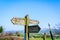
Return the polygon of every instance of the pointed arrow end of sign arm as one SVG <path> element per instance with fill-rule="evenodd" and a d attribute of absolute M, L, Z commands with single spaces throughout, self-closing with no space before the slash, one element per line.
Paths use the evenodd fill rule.
<path fill-rule="evenodd" d="M 14 16 L 11 20 L 12 23 L 15 24 L 13 22 Z"/>

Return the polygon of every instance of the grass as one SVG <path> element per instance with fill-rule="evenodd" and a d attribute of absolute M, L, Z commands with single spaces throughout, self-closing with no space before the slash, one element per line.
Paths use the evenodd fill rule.
<path fill-rule="evenodd" d="M 39 37 L 41 38 L 29 38 L 29 40 L 43 40 L 43 38 Z M 0 38 L 0 40 L 13 40 L 10 38 Z M 45 39 L 47 40 L 53 40 L 49 37 L 47 38 Z M 60 38 L 54 38 L 54 40 L 60 40 Z M 21 37 L 20 36 L 20 38 L 21 38 Z"/>
<path fill-rule="evenodd" d="M 43 40 L 43 38 L 31 38 L 28 40 Z M 54 38 L 54 40 L 60 40 L 60 38 Z M 53 40 L 50 38 L 46 38 L 46 40 Z"/>
<path fill-rule="evenodd" d="M 31 38 L 28 40 L 44 40 L 41 38 Z"/>

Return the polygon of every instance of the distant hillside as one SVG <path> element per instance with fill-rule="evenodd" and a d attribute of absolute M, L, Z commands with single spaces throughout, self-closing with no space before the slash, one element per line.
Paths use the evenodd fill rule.
<path fill-rule="evenodd" d="M 47 29 L 43 29 L 42 31 L 41 29 L 39 33 L 41 34 L 45 33 L 49 35 L 50 34 L 49 31 L 51 30 Z M 60 34 L 60 30 L 58 29 L 52 29 L 53 34 Z"/>
<path fill-rule="evenodd" d="M 6 31 L 3 33 L 16 33 L 17 32 L 24 33 L 24 30 L 19 30 L 21 31 Z"/>
<path fill-rule="evenodd" d="M 47 33 L 45 34 L 50 34 L 49 31 L 49 29 L 42 29 L 42 31 L 41 29 L 39 33 L 42 34 Z"/>

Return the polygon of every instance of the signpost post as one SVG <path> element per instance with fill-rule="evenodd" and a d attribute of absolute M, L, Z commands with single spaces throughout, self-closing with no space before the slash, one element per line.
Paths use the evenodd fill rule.
<path fill-rule="evenodd" d="M 29 39 L 28 36 L 28 32 L 29 34 L 28 30 L 29 20 L 29 16 L 27 14 L 25 17 L 25 35 L 26 35 L 24 40 L 28 40 Z"/>
<path fill-rule="evenodd" d="M 25 18 L 21 18 L 13 17 L 11 21 L 13 24 L 20 25 L 25 25 L 25 31 L 24 36 L 24 40 L 29 40 L 29 33 L 38 33 L 40 29 L 40 28 L 37 24 L 39 24 L 39 21 L 35 20 L 33 20 L 29 19 L 29 16 L 27 15 L 26 14 Z M 28 25 L 30 24 L 34 24 L 36 25 L 30 26 Z"/>

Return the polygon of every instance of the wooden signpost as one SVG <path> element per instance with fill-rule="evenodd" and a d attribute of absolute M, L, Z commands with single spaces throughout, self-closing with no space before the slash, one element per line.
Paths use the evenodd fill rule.
<path fill-rule="evenodd" d="M 11 20 L 12 23 L 16 25 L 25 25 L 25 18 L 23 18 L 13 17 Z M 35 20 L 33 20 L 29 19 L 29 24 L 35 24 L 33 25 L 38 24 L 39 24 L 39 21 Z"/>
<path fill-rule="evenodd" d="M 35 20 L 33 20 L 29 19 L 29 16 L 27 15 L 26 14 L 25 18 L 21 18 L 13 17 L 11 20 L 12 23 L 16 25 L 24 25 L 25 27 L 24 40 L 29 40 L 29 33 L 38 33 L 40 31 L 40 27 L 36 24 L 39 24 L 39 21 Z M 33 26 L 29 26 L 29 24 L 35 24 Z"/>
<path fill-rule="evenodd" d="M 40 29 L 39 25 L 31 25 L 33 26 L 28 26 L 29 33 L 38 33 L 39 32 L 41 28 Z"/>

